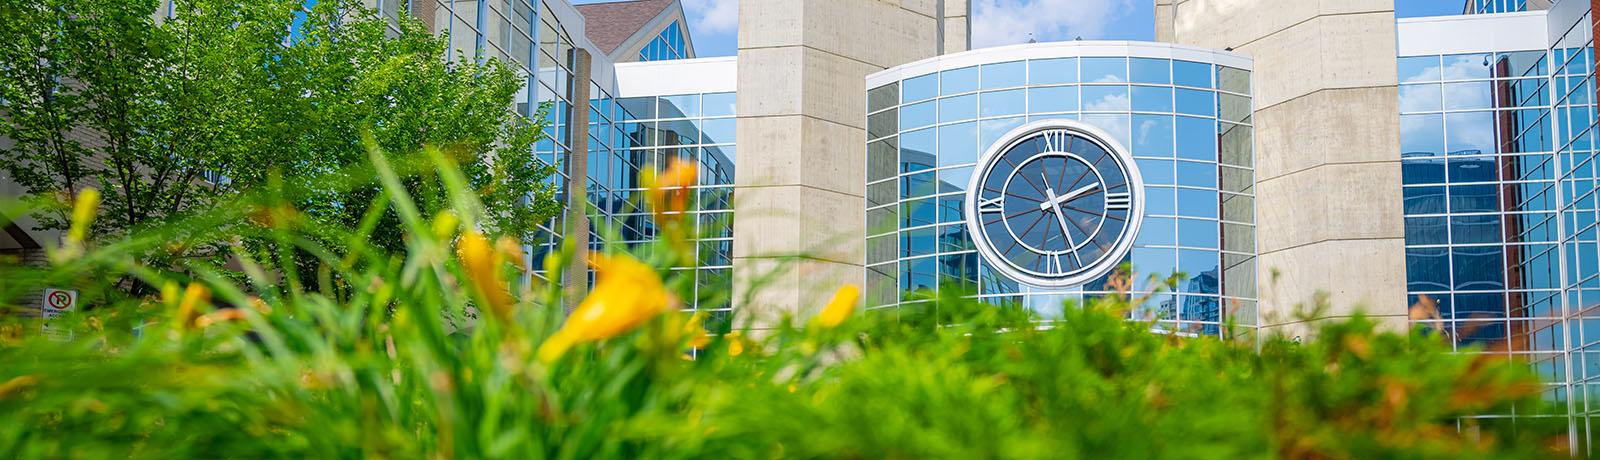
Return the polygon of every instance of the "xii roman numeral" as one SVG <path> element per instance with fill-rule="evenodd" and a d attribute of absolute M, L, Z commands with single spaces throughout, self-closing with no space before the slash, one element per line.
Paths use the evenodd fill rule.
<path fill-rule="evenodd" d="M 1043 139 L 1045 143 L 1045 151 L 1050 152 L 1068 152 L 1069 134 L 1063 130 L 1050 130 L 1043 133 Z"/>

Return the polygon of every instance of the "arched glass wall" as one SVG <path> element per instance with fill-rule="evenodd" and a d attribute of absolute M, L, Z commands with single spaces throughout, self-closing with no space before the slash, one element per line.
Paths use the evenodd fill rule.
<path fill-rule="evenodd" d="M 1024 45 L 956 54 L 900 66 L 868 77 L 867 152 L 867 305 L 877 309 L 912 307 L 922 293 L 955 288 L 996 302 L 1017 301 L 1048 319 L 1059 315 L 1064 301 L 1109 294 L 1104 277 L 1072 289 L 1044 290 L 1021 285 L 992 270 L 977 254 L 962 218 L 964 191 L 979 156 L 1003 134 L 1028 122 L 1052 119 L 1080 120 L 1108 132 L 1131 152 L 1145 182 L 1145 217 L 1127 261 L 1135 269 L 1135 291 L 1153 290 L 1145 274 L 1181 274 L 1174 291 L 1155 294 L 1137 315 L 1160 319 L 1162 327 L 1182 333 L 1215 334 L 1227 316 L 1246 326 L 1255 325 L 1256 286 L 1252 133 L 1249 59 L 1236 54 L 1165 44 L 1069 42 Z"/>

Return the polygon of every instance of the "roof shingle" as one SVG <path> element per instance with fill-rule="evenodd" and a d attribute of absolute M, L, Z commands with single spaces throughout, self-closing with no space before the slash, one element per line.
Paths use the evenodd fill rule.
<path fill-rule="evenodd" d="M 672 4 L 676 0 L 627 0 L 621 1 L 575 5 L 577 9 L 585 18 L 585 34 L 590 41 L 606 53 L 611 54 L 626 40 Z"/>

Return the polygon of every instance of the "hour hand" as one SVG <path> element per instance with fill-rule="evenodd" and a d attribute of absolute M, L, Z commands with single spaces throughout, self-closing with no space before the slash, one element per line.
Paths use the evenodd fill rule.
<path fill-rule="evenodd" d="M 1041 203 L 1039 207 L 1043 211 L 1050 211 L 1051 208 L 1062 203 L 1068 202 L 1089 194 L 1101 186 L 1096 182 L 1073 191 L 1053 198 Z"/>

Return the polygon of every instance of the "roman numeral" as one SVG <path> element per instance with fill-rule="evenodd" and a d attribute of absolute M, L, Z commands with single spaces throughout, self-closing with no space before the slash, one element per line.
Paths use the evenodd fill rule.
<path fill-rule="evenodd" d="M 1107 192 L 1105 198 L 1105 205 L 1108 210 L 1127 210 L 1131 208 L 1131 194 L 1127 192 Z"/>
<path fill-rule="evenodd" d="M 1064 130 L 1050 130 L 1042 134 L 1045 146 L 1044 152 L 1068 152 L 1069 134 Z"/>
<path fill-rule="evenodd" d="M 1002 197 L 996 197 L 991 199 L 981 200 L 978 205 L 978 211 L 981 213 L 998 213 L 1003 211 Z"/>

